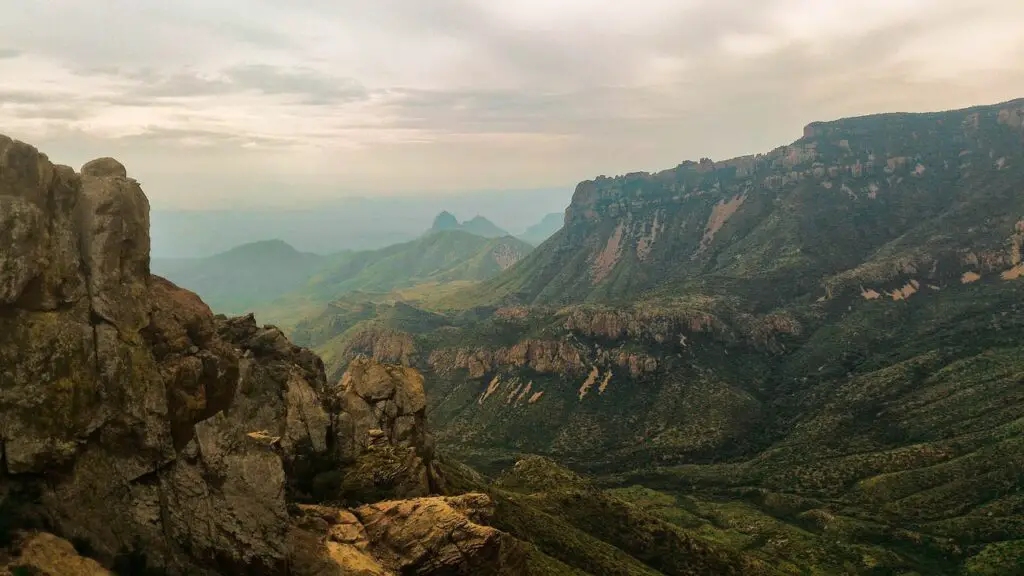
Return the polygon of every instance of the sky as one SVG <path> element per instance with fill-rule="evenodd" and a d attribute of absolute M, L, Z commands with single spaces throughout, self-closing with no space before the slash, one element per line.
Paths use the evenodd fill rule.
<path fill-rule="evenodd" d="M 36 145 L 57 162 L 78 166 L 92 158 L 109 155 L 120 159 L 143 185 L 155 208 L 182 209 L 310 205 L 328 198 L 558 188 L 600 175 L 669 168 L 687 159 L 728 157 L 766 151 L 796 139 L 807 122 L 885 111 L 929 111 L 1004 101 L 1024 95 L 1024 1 L 1012 0 L 521 0 L 89 0 L 0 0 L 0 132 Z"/>

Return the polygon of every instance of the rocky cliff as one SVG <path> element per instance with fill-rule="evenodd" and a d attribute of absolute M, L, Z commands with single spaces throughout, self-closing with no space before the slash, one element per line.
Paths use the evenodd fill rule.
<path fill-rule="evenodd" d="M 498 574 L 501 559 L 516 545 L 511 538 L 483 525 L 490 503 L 483 495 L 447 499 L 426 497 L 439 486 L 427 429 L 422 378 L 414 370 L 358 361 L 338 384 L 328 384 L 319 357 L 292 344 L 274 326 L 258 327 L 253 317 L 216 318 L 197 296 L 149 273 L 149 204 L 138 183 L 112 158 L 88 162 L 79 173 L 53 163 L 29 145 L 0 136 L 0 548 L 0 573 L 103 574 L 107 568 L 123 573 L 210 574 Z M 308 504 L 318 497 L 354 506 L 351 511 Z M 378 502 L 397 497 L 421 499 Z"/>
<path fill-rule="evenodd" d="M 883 114 L 808 125 L 801 139 L 761 154 L 720 161 L 688 161 L 661 172 L 598 178 L 580 183 L 565 214 L 565 225 L 544 247 L 530 254 L 516 269 L 457 297 L 474 303 L 564 304 L 584 301 L 625 302 L 649 291 L 738 294 L 763 311 L 799 296 L 830 297 L 861 292 L 861 283 L 885 294 L 903 286 L 912 277 L 922 284 L 958 283 L 963 274 L 1017 276 L 1015 258 L 1007 240 L 1019 218 L 1019 199 L 1007 189 L 1021 169 L 1022 99 L 993 105 L 926 114 Z"/>

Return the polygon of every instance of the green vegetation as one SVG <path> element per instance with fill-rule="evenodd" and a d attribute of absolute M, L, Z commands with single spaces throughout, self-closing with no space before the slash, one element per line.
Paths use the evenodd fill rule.
<path fill-rule="evenodd" d="M 429 234 L 417 240 L 373 251 L 344 253 L 335 257 L 330 265 L 322 269 L 301 287 L 255 309 L 259 321 L 291 328 L 301 319 L 315 315 L 332 316 L 334 311 L 325 305 L 339 300 L 350 303 L 406 301 L 429 302 L 434 295 L 449 293 L 452 287 L 464 287 L 470 282 L 477 282 L 494 276 L 523 257 L 532 249 L 529 245 L 512 237 L 488 238 L 461 231 L 442 231 Z"/>
<path fill-rule="evenodd" d="M 680 527 L 659 518 L 546 459 L 530 456 L 519 461 L 493 482 L 450 462 L 444 462 L 443 469 L 453 491 L 473 490 L 487 492 L 496 502 L 495 526 L 535 546 L 539 551 L 588 574 L 650 575 L 743 574 L 776 574 L 765 563 L 695 535 Z"/>

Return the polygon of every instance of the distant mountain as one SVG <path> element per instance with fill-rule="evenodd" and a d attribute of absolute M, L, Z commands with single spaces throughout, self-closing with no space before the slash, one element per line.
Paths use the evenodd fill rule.
<path fill-rule="evenodd" d="M 432 231 L 455 230 L 460 228 L 460 223 L 454 215 L 447 211 L 443 211 L 435 217 L 431 230 Z"/>
<path fill-rule="evenodd" d="M 311 311 L 316 311 L 331 301 L 353 293 L 384 295 L 394 291 L 425 284 L 442 285 L 457 282 L 478 282 L 492 278 L 521 260 L 532 250 L 532 246 L 513 237 L 487 238 L 460 230 L 440 230 L 416 240 L 373 251 L 348 252 L 334 256 L 328 266 L 324 267 L 304 285 L 256 310 L 259 320 L 289 326 Z"/>
<path fill-rule="evenodd" d="M 481 216 L 477 216 L 462 223 L 461 230 L 480 236 L 488 238 L 496 238 L 506 236 L 510 236 L 508 232 L 497 226 L 487 219 Z"/>
<path fill-rule="evenodd" d="M 428 233 L 429 234 L 441 231 L 461 231 L 465 232 L 486 238 L 498 238 L 510 235 L 509 233 L 496 225 L 486 218 L 478 215 L 471 219 L 460 223 L 453 214 L 447 211 L 443 211 L 435 217 L 434 222 Z"/>
<path fill-rule="evenodd" d="M 184 258 L 207 257 L 241 245 L 266 239 L 270 234 L 287 242 L 300 251 L 327 254 L 343 250 L 372 250 L 415 239 L 431 226 L 433 217 L 444 208 L 456 214 L 482 214 L 490 216 L 499 227 L 509 230 L 523 230 L 547 213 L 563 209 L 571 199 L 572 187 L 561 189 L 485 191 L 454 194 L 422 194 L 410 197 L 385 196 L 337 198 L 295 208 L 273 209 L 241 206 L 237 208 L 209 210 L 168 210 L 155 205 L 151 214 L 153 258 Z"/>
<path fill-rule="evenodd" d="M 539 222 L 531 226 L 522 234 L 518 236 L 518 238 L 537 247 L 563 227 L 564 217 L 562 213 L 549 213 Z"/>
<path fill-rule="evenodd" d="M 179 285 L 199 294 L 215 312 L 230 314 L 243 313 L 260 303 L 272 300 L 303 285 L 318 270 L 331 261 L 330 257 L 300 252 L 282 240 L 266 240 L 243 245 L 211 257 L 191 259 L 184 258 L 170 259 L 152 258 L 151 263 L 151 272 L 165 277 Z"/>

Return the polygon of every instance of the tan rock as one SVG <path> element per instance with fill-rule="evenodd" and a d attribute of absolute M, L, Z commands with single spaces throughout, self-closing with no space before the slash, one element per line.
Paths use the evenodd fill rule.
<path fill-rule="evenodd" d="M 109 157 L 103 157 L 91 161 L 82 166 L 81 173 L 84 176 L 90 176 L 103 178 L 110 177 L 114 178 L 127 179 L 127 172 L 125 167 L 117 160 Z"/>
<path fill-rule="evenodd" d="M 368 551 L 369 544 L 363 527 L 357 518 L 348 511 L 320 506 L 299 505 L 300 514 L 295 520 L 288 537 L 290 573 L 296 576 L 394 576 L 393 572 L 386 570 Z"/>
<path fill-rule="evenodd" d="M 352 511 L 365 527 L 370 544 L 370 550 L 381 563 L 397 573 L 415 575 L 446 574 L 473 575 L 498 573 L 505 547 L 513 545 L 511 538 L 495 529 L 481 524 L 491 518 L 493 505 L 487 496 L 480 494 L 469 494 L 457 497 L 441 497 L 376 503 Z"/>
<path fill-rule="evenodd" d="M 34 533 L 24 536 L 19 545 L 18 556 L 5 567 L 9 574 L 29 573 L 38 576 L 111 576 L 111 573 L 94 560 L 81 557 L 76 551 L 71 543 L 48 533 Z M 0 574 L 4 573 L 5 566 L 0 565 Z"/>

